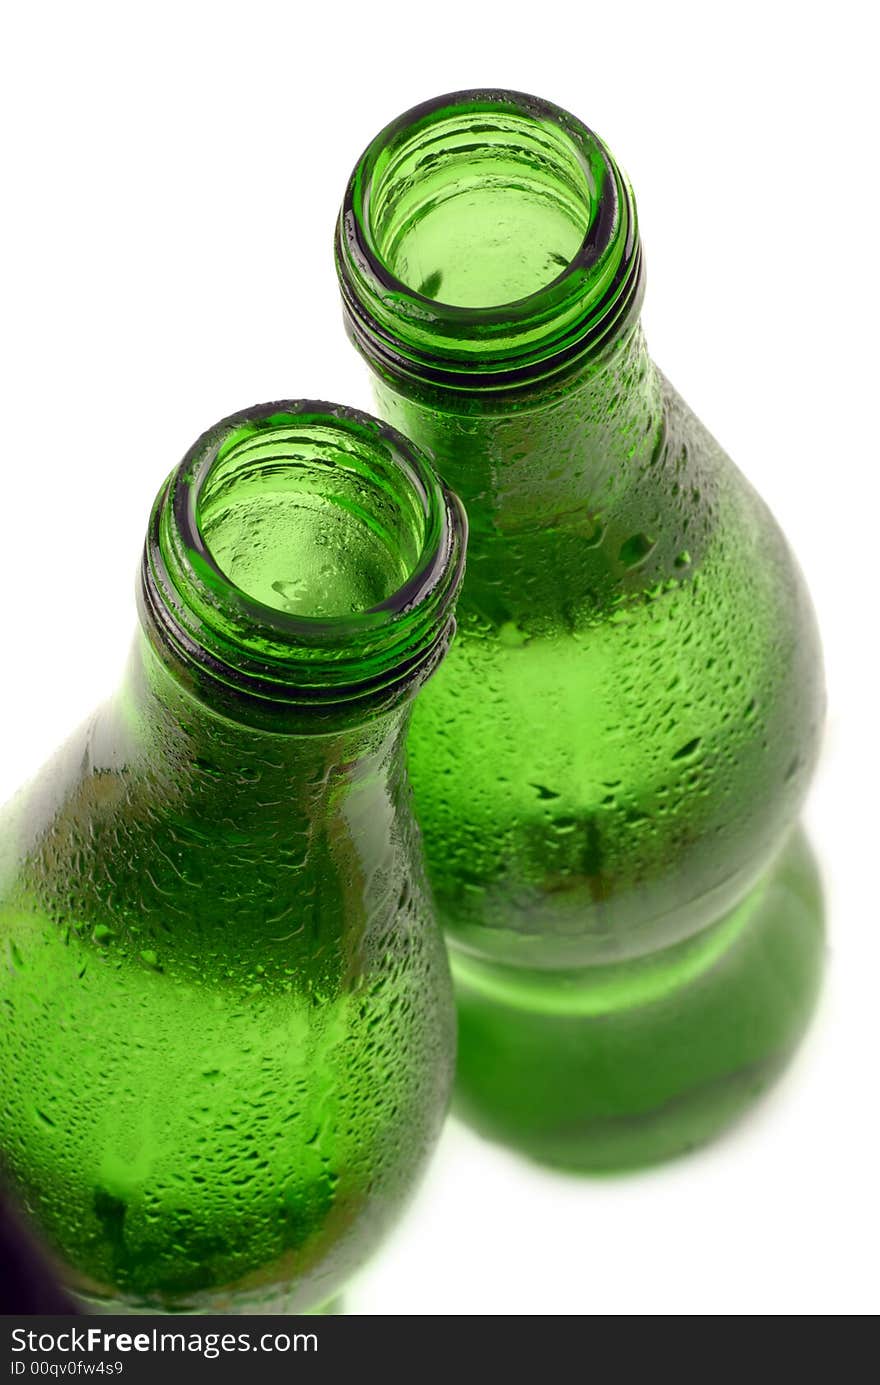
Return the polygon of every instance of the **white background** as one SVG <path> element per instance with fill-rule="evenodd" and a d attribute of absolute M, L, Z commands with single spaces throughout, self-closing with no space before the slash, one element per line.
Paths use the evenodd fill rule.
<path fill-rule="evenodd" d="M 369 1314 L 853 1315 L 877 1311 L 878 898 L 877 559 L 880 536 L 876 330 L 876 126 L 868 3 L 809 4 L 508 3 L 209 3 L 74 3 L 15 5 L 2 34 L 2 248 L 0 528 L 0 800 L 14 788 L 117 681 L 134 622 L 133 581 L 151 499 L 163 478 L 202 429 L 229 411 L 269 398 L 315 396 L 371 407 L 367 374 L 343 335 L 330 249 L 335 212 L 360 148 L 386 121 L 418 100 L 465 86 L 505 85 L 537 93 L 573 110 L 608 140 L 636 186 L 649 269 L 644 318 L 654 356 L 771 504 L 797 551 L 815 596 L 827 652 L 830 710 L 824 756 L 807 814 L 827 879 L 831 937 L 828 979 L 819 1018 L 789 1077 L 740 1128 L 707 1151 L 642 1176 L 590 1181 L 545 1174 L 451 1123 L 414 1208 L 349 1294 L 349 1310 Z"/>

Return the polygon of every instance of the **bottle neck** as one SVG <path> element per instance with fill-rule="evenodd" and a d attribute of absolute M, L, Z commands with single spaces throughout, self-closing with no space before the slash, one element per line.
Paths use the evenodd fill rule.
<path fill-rule="evenodd" d="M 580 526 L 592 514 L 600 524 L 602 516 L 652 460 L 663 435 L 661 380 L 648 354 L 642 329 L 638 324 L 596 361 L 587 362 L 561 386 L 551 381 L 521 397 L 511 395 L 502 403 L 423 391 L 403 392 L 379 378 L 374 385 L 384 416 L 432 454 L 441 473 L 464 502 L 468 513 L 472 548 L 484 534 L 524 531 L 574 522 Z"/>
<path fill-rule="evenodd" d="M 267 730 L 231 716 L 194 694 L 161 659 L 150 641 L 142 633 L 136 638 L 121 689 L 96 724 L 89 744 L 93 771 L 123 771 L 132 793 L 162 794 L 171 813 L 179 812 L 208 832 L 217 827 L 225 838 L 231 829 L 252 841 L 272 837 L 295 816 L 317 821 L 340 809 L 353 792 L 367 790 L 382 796 L 402 774 L 404 737 L 411 705 L 409 700 L 363 722 L 302 734 Z"/>
<path fill-rule="evenodd" d="M 317 401 L 278 401 L 230 415 L 200 437 L 162 487 L 154 505 L 144 550 L 138 595 L 141 624 L 158 655 L 181 682 L 223 716 L 277 733 L 335 734 L 343 725 L 358 727 L 409 699 L 443 656 L 451 634 L 453 605 L 463 566 L 466 526 L 461 508 L 420 454 L 385 425 L 355 410 Z"/>
<path fill-rule="evenodd" d="M 133 938 L 147 966 L 171 963 L 199 978 L 208 940 L 219 938 L 232 974 L 252 975 L 267 948 L 293 970 L 319 956 L 332 984 L 357 971 L 361 937 L 373 912 L 379 913 L 393 864 L 408 857 L 415 828 L 409 806 L 404 754 L 409 705 L 333 732 L 282 734 L 232 719 L 193 694 L 160 659 L 142 632 L 135 640 L 127 672 L 117 693 L 61 751 L 23 805 L 14 841 L 14 888 L 23 901 L 37 900 L 50 911 L 61 880 L 72 917 L 102 922 L 98 937 Z"/>

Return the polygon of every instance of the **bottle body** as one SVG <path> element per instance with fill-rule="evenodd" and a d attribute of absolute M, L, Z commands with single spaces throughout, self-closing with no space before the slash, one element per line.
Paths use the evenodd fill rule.
<path fill-rule="evenodd" d="M 634 455 L 632 490 L 620 485 L 620 503 L 564 506 L 546 520 L 537 478 L 522 516 L 480 525 L 481 498 L 470 502 L 471 538 L 456 648 L 416 710 L 409 739 L 409 763 L 439 917 L 449 940 L 459 1008 L 458 1108 L 473 1124 L 543 1160 L 572 1167 L 622 1168 L 679 1153 L 706 1139 L 752 1101 L 781 1067 L 803 1033 L 818 990 L 822 951 L 821 896 L 815 862 L 803 839 L 788 840 L 815 762 L 823 706 L 818 639 L 807 594 L 784 539 L 762 501 L 660 376 L 647 415 L 661 424 Z M 376 390 L 379 413 L 432 451 L 440 470 L 468 494 L 467 475 L 486 476 L 499 452 L 494 418 L 483 435 L 470 413 L 457 424 L 382 384 Z M 540 448 L 530 447 L 528 410 L 511 420 L 536 476 L 551 472 L 560 453 L 570 468 L 576 437 L 555 453 L 552 427 L 538 421 Z M 660 999 L 648 999 L 639 979 L 651 972 Z"/>
<path fill-rule="evenodd" d="M 479 1126 L 538 1157 L 582 1168 L 622 1167 L 674 1153 L 704 1139 L 745 1104 L 795 1046 L 816 997 L 821 953 L 821 898 L 813 856 L 792 832 L 816 757 L 824 703 L 816 622 L 797 565 L 766 506 L 651 361 L 638 321 L 641 272 L 632 196 L 601 142 L 566 113 L 516 93 L 478 92 L 442 98 L 403 117 L 376 139 L 356 168 L 340 221 L 337 255 L 349 334 L 372 366 L 379 413 L 426 449 L 467 506 L 471 534 L 456 648 L 415 714 L 407 750 L 435 897 L 459 989 L 459 1106 Z M 551 197 L 565 211 L 575 185 L 568 153 L 553 166 L 549 130 L 592 174 L 580 197 L 585 240 L 558 278 L 499 308 L 490 295 L 428 304 L 403 273 L 427 239 L 410 225 L 459 206 L 464 236 L 469 198 L 519 196 L 536 168 L 531 255 L 542 234 L 541 211 Z M 496 233 L 474 232 L 502 268 L 518 255 L 519 241 L 499 216 Z M 742 1004 L 748 994 L 763 997 L 760 1025 Z M 445 282 L 440 266 L 425 282 Z"/>
<path fill-rule="evenodd" d="M 815 761 L 823 705 L 817 635 L 808 595 L 783 537 L 762 501 L 649 361 L 638 333 L 603 370 L 599 394 L 614 398 L 609 376 L 632 378 L 626 357 L 638 356 L 646 376 L 645 427 L 623 476 L 616 460 L 632 446 L 625 432 L 605 454 L 614 476 L 592 469 L 589 439 L 581 445 L 591 493 L 584 497 L 578 481 L 577 396 L 508 415 L 529 463 L 520 515 L 494 497 L 481 525 L 485 492 L 470 499 L 468 477 L 485 476 L 510 445 L 495 416 L 487 419 L 438 413 L 380 383 L 375 393 L 380 412 L 431 450 L 442 473 L 455 478 L 471 514 L 468 570 L 460 603 L 458 645 L 417 709 L 409 741 L 409 760 L 441 918 L 455 944 L 467 953 L 540 968 L 615 962 L 677 943 L 720 918 L 758 880 L 795 820 Z M 560 469 L 569 485 L 547 494 L 543 476 Z M 563 447 L 547 414 L 558 416 L 565 430 Z"/>
<path fill-rule="evenodd" d="M 287 710 L 258 726 L 183 677 L 175 655 L 153 634 L 139 633 L 123 686 L 7 810 L 2 829 L 0 920 L 4 965 L 0 977 L 0 1150 L 9 1183 L 85 1298 L 115 1311 L 299 1312 L 320 1310 L 372 1249 L 403 1203 L 440 1131 L 454 1065 L 454 1016 L 446 955 L 428 900 L 403 751 L 411 698 L 341 718 L 335 710 L 323 725 L 291 724 Z"/>

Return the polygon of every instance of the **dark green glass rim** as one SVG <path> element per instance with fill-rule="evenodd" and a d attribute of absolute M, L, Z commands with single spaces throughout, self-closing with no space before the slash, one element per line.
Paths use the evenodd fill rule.
<path fill-rule="evenodd" d="M 389 706 L 430 673 L 444 653 L 452 633 L 455 601 L 463 572 L 466 543 L 466 519 L 460 502 L 446 487 L 423 454 L 394 429 L 364 412 L 322 400 L 282 400 L 246 408 L 221 420 L 196 441 L 162 487 L 154 505 L 144 547 L 138 587 L 139 610 L 145 631 L 162 659 L 211 700 L 233 707 L 243 700 L 254 708 L 291 707 L 329 714 L 342 706 Z M 310 424 L 347 432 L 367 448 L 380 448 L 421 506 L 425 528 L 420 559 L 403 585 L 377 606 L 350 615 L 316 618 L 290 613 L 263 604 L 237 587 L 218 566 L 198 526 L 198 500 L 225 441 L 244 426 L 271 428 L 280 423 L 308 428 Z"/>
<path fill-rule="evenodd" d="M 447 94 L 413 107 L 386 126 L 367 147 L 351 174 L 336 227 L 335 256 L 347 330 L 357 348 L 383 375 L 458 390 L 488 392 L 514 389 L 559 373 L 600 351 L 629 327 L 637 317 L 644 290 L 643 262 L 635 203 L 629 185 L 601 139 L 567 110 L 532 95 L 503 89 L 474 89 Z M 370 224 L 368 196 L 379 155 L 402 139 L 412 137 L 434 122 L 459 115 L 493 114 L 501 112 L 555 125 L 568 138 L 582 165 L 598 178 L 597 205 L 579 249 L 557 277 L 527 298 L 487 308 L 463 307 L 430 300 L 395 277 L 378 253 Z"/>

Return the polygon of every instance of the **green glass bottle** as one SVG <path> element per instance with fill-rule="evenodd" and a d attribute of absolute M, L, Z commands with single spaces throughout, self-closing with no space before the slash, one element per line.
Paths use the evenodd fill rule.
<path fill-rule="evenodd" d="M 451 944 L 459 1010 L 459 1108 L 485 1130 L 542 1159 L 583 1169 L 623 1167 L 672 1154 L 706 1138 L 747 1103 L 791 1052 L 811 1010 L 820 972 L 822 913 L 815 863 L 793 828 L 814 763 L 823 711 L 820 653 L 811 607 L 795 562 L 767 508 L 651 361 L 639 322 L 644 269 L 630 188 L 602 141 L 571 115 L 531 95 L 474 90 L 440 98 L 402 115 L 371 143 L 353 172 L 338 224 L 336 254 L 348 333 L 373 370 L 379 413 L 428 452 L 465 503 L 471 529 L 455 650 L 417 709 L 409 740 L 409 761 L 439 914 Z"/>
<path fill-rule="evenodd" d="M 402 750 L 414 695 L 446 652 L 463 560 L 463 513 L 420 454 L 384 424 L 335 405 L 281 402 L 228 417 L 200 438 L 162 488 L 152 514 L 139 582 L 140 629 L 123 686 L 5 811 L 0 841 L 0 1161 L 11 1188 L 87 1300 L 105 1311 L 318 1312 L 371 1250 L 401 1206 L 440 1130 L 454 1066 L 454 1011 L 445 950 L 428 901 Z"/>

